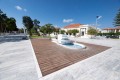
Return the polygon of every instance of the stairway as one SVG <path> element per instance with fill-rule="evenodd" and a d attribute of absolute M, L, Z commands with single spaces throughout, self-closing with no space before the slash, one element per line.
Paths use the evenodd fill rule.
<path fill-rule="evenodd" d="M 6 35 L 4 36 L 0 36 L 0 42 L 3 41 L 15 41 L 22 40 L 26 40 L 30 38 L 26 35 Z"/>

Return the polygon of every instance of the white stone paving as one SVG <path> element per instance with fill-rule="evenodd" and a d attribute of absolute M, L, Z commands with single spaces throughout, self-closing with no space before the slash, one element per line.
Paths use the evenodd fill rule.
<path fill-rule="evenodd" d="M 0 43 L 0 80 L 39 80 L 38 77 L 41 78 L 39 77 L 43 77 L 42 76 L 39 69 L 38 65 L 36 61 L 36 57 L 34 55 L 36 54 L 34 54 L 30 40 L 20 40 L 22 41 L 18 41 L 4 42 Z M 38 72 L 39 70 L 39 76 L 38 74 L 37 70 Z"/>
<path fill-rule="evenodd" d="M 77 38 L 75 39 L 75 38 L 71 40 L 74 40 L 84 42 L 95 44 L 106 46 L 113 47 L 109 49 L 96 55 L 79 62 L 65 68 L 48 75 L 42 78 L 45 80 L 120 80 L 120 47 L 119 43 L 120 45 L 120 40 L 118 39 L 119 40 L 109 39 L 100 40 L 92 39 L 79 39 Z"/>
<path fill-rule="evenodd" d="M 116 47 L 120 46 L 120 45 L 117 44 L 120 44 L 120 39 L 93 39 L 79 38 L 70 38 L 71 40 L 83 42 L 94 44 L 106 46 L 112 47 Z"/>
<path fill-rule="evenodd" d="M 85 39 L 76 38 L 72 39 L 72 40 L 84 42 L 94 44 L 106 46 L 112 47 L 111 48 L 96 55 L 79 62 L 62 69 L 48 75 L 43 77 L 42 76 L 40 69 L 38 66 L 38 64 L 33 50 L 31 44 L 30 40 L 27 40 L 15 42 L 10 42 L 0 43 L 0 80 L 120 80 L 120 39 L 101 39 L 103 40 L 95 39 Z"/>

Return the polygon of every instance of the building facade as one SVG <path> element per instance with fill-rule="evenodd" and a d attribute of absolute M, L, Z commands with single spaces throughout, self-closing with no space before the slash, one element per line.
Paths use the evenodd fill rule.
<path fill-rule="evenodd" d="M 113 33 L 120 32 L 120 25 L 119 27 L 111 28 L 104 28 L 101 33 L 108 33 L 112 32 Z"/>
<path fill-rule="evenodd" d="M 79 33 L 75 35 L 78 36 L 82 38 L 89 38 L 91 36 L 87 34 L 88 29 L 91 27 L 93 27 L 93 26 L 81 24 L 72 24 L 68 25 L 61 29 L 64 30 L 67 32 L 69 30 L 77 29 L 79 32 Z"/>

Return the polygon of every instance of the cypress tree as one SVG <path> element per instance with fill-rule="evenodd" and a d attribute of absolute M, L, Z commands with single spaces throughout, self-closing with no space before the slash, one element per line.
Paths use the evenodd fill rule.
<path fill-rule="evenodd" d="M 120 26 L 120 10 L 119 8 L 118 12 L 115 17 L 114 22 L 114 26 L 116 27 Z"/>

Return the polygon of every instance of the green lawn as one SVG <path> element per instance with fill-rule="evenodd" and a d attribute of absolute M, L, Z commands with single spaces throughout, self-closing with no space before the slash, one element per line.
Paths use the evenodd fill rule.
<path fill-rule="evenodd" d="M 31 37 L 32 39 L 37 38 L 51 38 L 48 36 L 44 36 L 46 37 L 36 35 L 32 35 Z"/>

